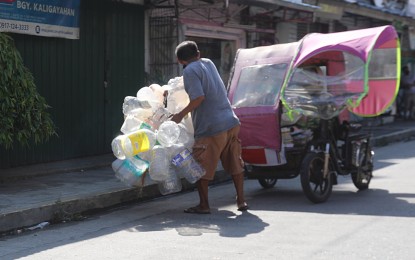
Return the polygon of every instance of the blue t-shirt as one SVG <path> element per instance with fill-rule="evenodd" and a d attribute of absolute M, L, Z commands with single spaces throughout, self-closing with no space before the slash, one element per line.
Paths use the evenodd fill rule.
<path fill-rule="evenodd" d="M 183 72 L 183 78 L 185 89 L 191 101 L 201 96 L 205 96 L 204 102 L 191 113 L 193 122 L 195 139 L 208 136 L 212 136 L 228 130 L 240 124 L 239 120 L 233 110 L 227 97 L 227 93 L 223 82 L 213 62 L 210 59 L 202 58 L 187 65 Z"/>

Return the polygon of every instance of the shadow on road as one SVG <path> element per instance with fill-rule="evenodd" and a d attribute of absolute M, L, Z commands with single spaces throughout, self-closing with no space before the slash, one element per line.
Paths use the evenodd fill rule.
<path fill-rule="evenodd" d="M 172 229 L 176 230 L 179 235 L 186 236 L 200 236 L 206 233 L 217 233 L 221 236 L 226 237 L 244 237 L 250 234 L 258 233 L 264 230 L 270 224 L 264 223 L 261 219 L 251 212 L 245 212 L 237 214 L 227 210 L 221 210 L 213 209 L 210 214 L 199 215 L 191 214 L 185 214 L 177 211 L 164 213 L 153 217 L 150 219 L 143 221 L 137 226 L 131 229 L 132 232 L 148 232 L 172 230 Z"/>
<path fill-rule="evenodd" d="M 328 214 L 362 215 L 377 216 L 400 217 L 415 217 L 415 204 L 408 202 L 408 200 L 415 200 L 415 194 L 409 193 L 391 193 L 387 190 L 381 189 L 371 189 L 363 191 L 356 191 L 338 190 L 334 189 L 328 201 L 319 204 L 315 204 L 311 202 L 306 198 L 301 189 L 286 189 L 276 187 L 266 190 L 259 189 L 252 191 L 249 195 L 249 201 L 252 214 L 257 210 L 294 212 L 304 212 Z"/>

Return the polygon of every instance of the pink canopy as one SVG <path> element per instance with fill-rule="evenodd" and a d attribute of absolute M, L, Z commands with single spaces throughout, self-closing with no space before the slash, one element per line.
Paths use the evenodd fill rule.
<path fill-rule="evenodd" d="M 291 43 L 245 49 L 238 49 L 229 85 L 229 97 L 235 112 L 239 117 L 242 123 L 240 136 L 243 147 L 264 147 L 279 151 L 281 146 L 280 134 L 281 114 L 301 114 L 326 118 L 338 115 L 346 108 L 361 116 L 373 116 L 381 114 L 393 103 L 399 88 L 400 68 L 400 49 L 398 36 L 393 26 L 384 26 L 374 28 L 325 34 L 317 33 L 308 34 L 300 41 Z M 330 111 L 320 111 L 316 103 L 331 101 Z M 315 72 L 311 72 L 310 67 L 316 68 Z M 306 110 L 315 105 L 312 111 Z"/>
<path fill-rule="evenodd" d="M 368 63 L 370 53 L 373 49 L 390 48 L 396 48 L 399 46 L 397 40 L 398 40 L 398 36 L 393 26 L 383 26 L 381 27 L 369 28 L 365 29 L 341 32 L 324 34 L 320 33 L 312 33 L 305 36 L 302 40 L 301 46 L 293 65 L 295 67 L 299 66 L 302 63 L 309 58 L 316 55 L 316 54 L 330 50 L 342 51 L 350 53 L 358 57 Z"/>
<path fill-rule="evenodd" d="M 297 67 L 308 60 L 322 53 L 332 51 L 339 51 L 350 54 L 359 58 L 364 62 L 365 68 L 363 77 L 364 89 L 363 93 L 355 104 L 349 107 L 352 112 L 361 116 L 375 116 L 384 112 L 393 102 L 399 89 L 400 69 L 400 48 L 398 35 L 393 26 L 384 26 L 372 28 L 327 34 L 313 33 L 308 35 L 303 38 L 298 54 L 293 61 L 293 68 Z M 358 80 L 354 79 L 356 84 Z"/>

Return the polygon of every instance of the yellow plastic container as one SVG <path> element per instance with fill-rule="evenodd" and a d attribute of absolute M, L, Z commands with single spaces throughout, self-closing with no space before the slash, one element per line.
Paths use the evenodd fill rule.
<path fill-rule="evenodd" d="M 140 129 L 136 131 L 125 135 L 121 135 L 115 138 L 112 142 L 112 149 L 114 154 L 117 158 L 122 160 L 128 157 L 132 157 L 142 152 L 148 151 L 148 150 L 152 149 L 156 142 L 156 138 L 155 134 L 152 130 L 148 129 Z"/>

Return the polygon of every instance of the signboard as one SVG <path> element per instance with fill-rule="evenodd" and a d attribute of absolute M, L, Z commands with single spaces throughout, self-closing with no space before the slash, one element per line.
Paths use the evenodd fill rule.
<path fill-rule="evenodd" d="M 0 32 L 9 32 L 50 37 L 56 37 L 72 39 L 79 39 L 79 12 L 80 0 L 29 0 L 25 1 L 15 0 L 0 0 Z"/>
<path fill-rule="evenodd" d="M 338 17 L 342 17 L 343 15 L 343 8 L 338 6 L 328 4 L 320 3 L 318 5 L 320 8 L 321 9 L 316 12 L 316 16 L 319 17 L 331 19 L 338 19 Z"/>

